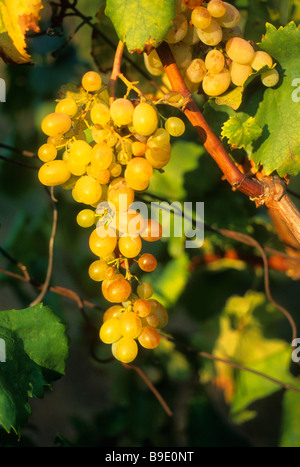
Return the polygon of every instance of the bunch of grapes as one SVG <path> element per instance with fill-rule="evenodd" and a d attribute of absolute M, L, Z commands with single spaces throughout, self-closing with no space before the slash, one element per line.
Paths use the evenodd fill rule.
<path fill-rule="evenodd" d="M 41 125 L 43 133 L 49 138 L 39 149 L 38 156 L 43 163 L 38 172 L 39 182 L 48 187 L 60 186 L 71 191 L 74 200 L 83 205 L 77 216 L 78 225 L 91 230 L 89 237 L 89 247 L 95 258 L 88 270 L 90 278 L 100 284 L 103 296 L 111 305 L 104 315 L 99 334 L 102 341 L 112 345 L 112 354 L 121 362 L 128 363 L 134 360 L 138 352 L 138 344 L 147 349 L 154 349 L 160 344 L 160 330 L 165 327 L 168 321 L 167 311 L 160 302 L 152 298 L 153 289 L 149 282 L 142 282 L 130 270 L 135 263 L 144 272 L 154 272 L 158 260 L 151 254 L 142 252 L 143 242 L 153 242 L 159 240 L 163 234 L 161 224 L 153 219 L 144 218 L 137 210 L 131 208 L 136 194 L 146 191 L 154 171 L 163 167 L 169 162 L 171 154 L 170 137 L 183 135 L 185 128 L 184 122 L 179 117 L 161 118 L 154 103 L 143 96 L 133 102 L 127 97 L 114 99 L 111 103 L 107 92 L 107 86 L 103 86 L 102 79 L 98 73 L 89 70 L 83 77 L 79 93 L 65 93 L 55 106 L 55 111 L 44 118 Z"/>
<path fill-rule="evenodd" d="M 169 45 L 189 92 L 203 92 L 210 97 L 216 97 L 222 95 L 229 89 L 244 85 L 249 76 L 265 67 L 269 67 L 261 73 L 261 81 L 267 87 L 274 87 L 279 82 L 279 74 L 274 66 L 272 57 L 267 53 L 261 50 L 255 51 L 253 45 L 242 37 L 242 32 L 239 26 L 241 16 L 237 8 L 227 2 L 220 0 L 212 0 L 205 2 L 200 0 L 196 2 L 197 6 L 192 9 L 187 7 L 185 1 L 177 0 L 176 15 L 173 24 L 165 40 Z M 144 53 L 145 66 L 150 73 L 155 76 L 164 75 L 164 68 L 155 49 L 148 54 Z"/>

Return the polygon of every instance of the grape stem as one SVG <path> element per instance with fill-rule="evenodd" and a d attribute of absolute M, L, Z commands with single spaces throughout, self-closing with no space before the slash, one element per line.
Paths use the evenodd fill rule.
<path fill-rule="evenodd" d="M 124 42 L 120 41 L 119 41 L 116 52 L 115 54 L 113 67 L 108 86 L 109 87 L 110 101 L 110 106 L 115 99 L 116 88 L 116 84 L 121 72 L 121 66 L 124 49 Z"/>

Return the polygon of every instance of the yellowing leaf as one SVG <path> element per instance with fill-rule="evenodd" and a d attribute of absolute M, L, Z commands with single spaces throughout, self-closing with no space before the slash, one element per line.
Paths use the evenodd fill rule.
<path fill-rule="evenodd" d="M 36 32 L 40 31 L 38 23 L 40 19 L 40 12 L 43 7 L 41 0 L 0 0 L 0 55 L 5 62 L 19 64 L 30 63 L 31 59 L 30 55 L 26 52 L 26 43 L 25 36 L 26 32 L 32 30 Z"/>

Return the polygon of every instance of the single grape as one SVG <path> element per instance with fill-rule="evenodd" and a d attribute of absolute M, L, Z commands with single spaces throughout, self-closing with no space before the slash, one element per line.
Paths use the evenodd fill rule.
<path fill-rule="evenodd" d="M 92 147 L 85 141 L 80 140 L 76 140 L 71 144 L 69 152 L 69 156 L 72 160 L 75 165 L 86 165 L 90 163 L 91 159 L 92 151 Z"/>
<path fill-rule="evenodd" d="M 241 15 L 240 14 L 236 7 L 235 7 L 227 2 L 223 2 L 226 8 L 226 13 L 222 16 L 217 18 L 218 21 L 222 28 L 233 28 L 237 26 L 239 24 Z"/>
<path fill-rule="evenodd" d="M 88 71 L 90 72 L 85 73 L 82 79 L 82 85 L 85 90 L 89 92 L 94 92 L 99 91 L 102 85 L 102 79 L 100 75 L 96 72 L 92 71 Z"/>
<path fill-rule="evenodd" d="M 111 117 L 114 122 L 116 126 L 122 126 L 130 124 L 132 121 L 134 109 L 134 107 L 130 100 L 123 98 L 119 98 L 114 101 L 111 106 L 110 111 Z"/>
<path fill-rule="evenodd" d="M 121 255 L 127 258 L 134 258 L 139 255 L 140 252 L 142 248 L 142 241 L 140 236 L 137 236 L 125 235 L 119 238 L 119 242 L 118 244 Z"/>
<path fill-rule="evenodd" d="M 185 131 L 185 125 L 182 119 L 181 119 L 177 117 L 171 117 L 166 120 L 165 124 L 165 128 L 170 135 L 176 137 L 178 137 L 182 135 Z"/>
<path fill-rule="evenodd" d="M 89 245 L 90 249 L 95 255 L 103 258 L 113 253 L 117 245 L 117 239 L 116 234 L 114 230 L 108 227 L 107 229 L 103 228 L 103 229 L 98 228 L 93 231 L 90 236 L 89 241 Z"/>
<path fill-rule="evenodd" d="M 120 325 L 120 322 L 118 318 L 110 318 L 103 323 L 100 329 L 99 335 L 102 342 L 109 344 L 116 342 L 122 337 Z"/>
<path fill-rule="evenodd" d="M 143 144 L 145 147 L 145 152 L 147 148 L 148 147 L 160 147 L 162 148 L 170 143 L 170 135 L 167 130 L 166 130 L 162 128 L 158 128 L 153 135 L 149 137 L 147 141 L 147 145 L 146 146 L 143 142 L 138 144 Z M 145 154 L 145 153 L 146 152 L 142 153 Z"/>
<path fill-rule="evenodd" d="M 141 135 L 148 136 L 155 132 L 157 128 L 158 124 L 158 118 L 156 110 L 152 105 L 143 102 L 137 105 L 134 110 L 133 115 L 133 125 L 135 132 Z"/>
<path fill-rule="evenodd" d="M 242 65 L 235 62 L 232 62 L 230 66 L 230 70 L 231 80 L 234 85 L 239 86 L 243 86 L 248 77 L 252 74 L 253 71 L 251 66 L 249 65 Z"/>
<path fill-rule="evenodd" d="M 60 113 L 66 114 L 67 115 L 71 118 L 75 116 L 78 112 L 78 108 L 77 104 L 75 100 L 71 98 L 65 98 L 58 102 L 57 106 L 56 104 L 55 112 Z"/>
<path fill-rule="evenodd" d="M 120 305 L 113 305 L 106 310 L 103 316 L 103 322 L 107 321 L 108 319 L 115 318 L 119 318 L 123 309 L 124 308 Z"/>
<path fill-rule="evenodd" d="M 138 337 L 142 329 L 142 323 L 140 317 L 135 313 L 131 311 L 125 311 L 120 317 L 120 326 L 121 332 L 123 336 L 132 338 L 134 339 Z"/>
<path fill-rule="evenodd" d="M 148 55 L 145 51 L 143 55 L 144 59 L 144 62 L 145 66 L 149 73 L 155 76 L 159 76 L 163 74 L 164 72 L 164 68 L 162 64 L 156 51 L 156 50 L 153 49 Z"/>
<path fill-rule="evenodd" d="M 107 291 L 106 296 L 105 298 L 109 301 L 115 303 L 120 303 L 126 300 L 127 300 L 131 293 L 131 286 L 129 282 L 124 278 L 119 278 L 121 279 L 116 279 L 112 280 L 112 282 L 108 287 Z"/>
<path fill-rule="evenodd" d="M 108 188 L 107 195 L 107 200 L 114 206 L 116 211 L 127 211 L 134 200 L 134 190 L 128 185 L 124 177 L 120 177 L 113 180 L 110 184 Z"/>
<path fill-rule="evenodd" d="M 224 68 L 221 73 L 215 75 L 208 73 L 204 79 L 202 83 L 203 91 L 209 96 L 215 97 L 220 95 L 224 93 L 229 87 L 231 82 L 231 78 L 229 70 Z"/>
<path fill-rule="evenodd" d="M 133 309 L 134 311 L 139 317 L 144 318 L 148 316 L 151 312 L 151 305 L 149 301 L 144 299 L 137 299 L 134 303 Z"/>
<path fill-rule="evenodd" d="M 187 32 L 188 28 L 188 24 L 187 19 L 185 15 L 181 13 L 178 13 L 173 21 L 173 24 L 166 37 L 165 36 L 165 41 L 168 43 L 172 44 L 180 42 L 185 36 Z"/>
<path fill-rule="evenodd" d="M 52 161 L 56 158 L 57 154 L 57 150 L 55 146 L 52 144 L 50 144 L 46 143 L 41 146 L 38 151 L 38 156 L 40 160 L 44 162 L 48 162 Z"/>
<path fill-rule="evenodd" d="M 117 178 L 121 175 L 122 171 L 122 165 L 117 162 L 114 162 L 110 165 L 109 170 L 112 178 Z"/>
<path fill-rule="evenodd" d="M 139 297 L 139 298 L 146 299 L 150 299 L 153 294 L 153 288 L 150 283 L 146 282 L 142 282 L 144 283 L 139 284 L 137 288 L 137 293 Z"/>
<path fill-rule="evenodd" d="M 78 225 L 84 228 L 88 228 L 95 224 L 95 213 L 93 210 L 89 209 L 84 209 L 79 212 L 77 216 L 77 221 Z"/>
<path fill-rule="evenodd" d="M 279 81 L 279 75 L 278 71 L 274 68 L 274 69 L 264 72 L 261 76 L 261 80 L 264 86 L 269 87 L 273 87 L 277 85 Z"/>
<path fill-rule="evenodd" d="M 145 328 L 144 326 L 138 338 L 138 342 L 139 342 L 141 346 L 147 349 L 154 349 L 158 347 L 160 342 L 160 337 L 158 332 L 154 328 L 150 326 L 146 326 Z"/>
<path fill-rule="evenodd" d="M 197 59 L 193 59 L 189 65 L 186 70 L 186 77 L 191 83 L 198 84 L 203 81 L 207 71 L 206 68 L 205 61 L 199 58 L 195 58 Z"/>
<path fill-rule="evenodd" d="M 105 274 L 109 266 L 108 265 L 104 260 L 96 260 L 90 265 L 88 273 L 89 273 L 89 277 L 94 281 L 99 282 L 105 280 L 106 276 Z"/>
<path fill-rule="evenodd" d="M 62 160 L 53 160 L 42 165 L 39 170 L 38 175 L 39 180 L 43 185 L 48 186 L 56 186 L 61 185 L 66 182 L 70 178 L 71 174 L 69 170 L 66 162 Z"/>
<path fill-rule="evenodd" d="M 240 64 L 245 64 L 245 65 L 249 64 L 254 60 L 255 52 L 251 44 L 244 39 L 239 37 L 235 37 L 226 42 L 226 52 L 229 58 L 234 61 Z"/>
<path fill-rule="evenodd" d="M 226 12 L 226 6 L 222 0 L 210 0 L 210 1 L 207 6 L 207 10 L 208 10 L 212 17 L 218 18 L 224 16 Z"/>
<path fill-rule="evenodd" d="M 148 325 L 154 328 L 158 327 L 159 321 L 159 317 L 154 314 L 150 313 L 145 319 L 146 326 L 147 325 Z"/>
<path fill-rule="evenodd" d="M 157 327 L 161 329 L 165 327 L 168 323 L 168 314 L 166 310 L 161 303 L 158 302 L 158 304 L 153 311 L 153 314 L 157 316 L 158 318 L 158 322 Z"/>
<path fill-rule="evenodd" d="M 211 15 L 207 9 L 201 6 L 197 7 L 197 8 L 193 9 L 191 17 L 192 24 L 198 29 L 205 29 L 210 26 L 211 20 Z"/>
<path fill-rule="evenodd" d="M 150 180 L 153 174 L 153 168 L 149 161 L 143 157 L 136 157 L 132 159 L 132 160 L 128 162 L 124 175 L 127 183 L 131 188 L 137 191 L 141 191 L 147 188 Z"/>
<path fill-rule="evenodd" d="M 157 261 L 155 257 L 151 254 L 149 253 L 146 253 L 142 254 L 138 261 L 138 266 L 139 264 L 140 269 L 146 272 L 151 272 L 155 270 L 157 266 Z"/>
<path fill-rule="evenodd" d="M 262 51 L 256 51 L 253 59 L 251 63 L 252 68 L 256 71 L 257 71 L 264 67 L 264 66 L 268 66 L 270 69 L 273 65 L 273 60 L 271 56 L 266 52 Z"/>
<path fill-rule="evenodd" d="M 97 143 L 93 148 L 91 154 L 91 163 L 98 167 L 99 169 L 104 170 L 109 168 L 113 161 L 113 156 L 114 158 L 113 152 L 111 148 L 107 143 L 103 142 L 99 143 Z"/>
<path fill-rule="evenodd" d="M 81 202 L 85 204 L 92 205 L 98 202 L 101 197 L 102 191 L 101 186 L 98 181 L 88 175 L 84 175 L 78 179 L 75 185 L 74 189 L 77 195 Z"/>
<path fill-rule="evenodd" d="M 212 18 L 210 24 L 207 28 L 199 29 L 197 27 L 197 32 L 201 41 L 205 44 L 211 46 L 215 46 L 218 44 L 222 41 L 222 29 L 220 25 L 215 18 Z"/>
<path fill-rule="evenodd" d="M 209 51 L 205 58 L 205 64 L 207 71 L 211 73 L 212 74 L 216 74 L 221 73 L 225 66 L 225 58 L 222 52 L 218 50 L 214 49 L 214 50 Z"/>
<path fill-rule="evenodd" d="M 157 168 L 155 169 L 161 168 L 167 165 L 170 159 L 171 155 L 171 145 L 169 144 L 163 147 L 149 147 L 146 152 L 145 155 L 146 159 L 149 161 L 153 168 Z"/>
<path fill-rule="evenodd" d="M 121 339 L 112 346 L 112 352 L 116 359 L 123 363 L 129 363 L 133 361 L 137 357 L 138 351 L 138 346 L 135 340 L 131 338 L 127 337 L 122 337 Z"/>
<path fill-rule="evenodd" d="M 159 240 L 162 236 L 163 232 L 161 224 L 153 219 L 148 219 L 146 223 L 146 227 L 140 234 L 143 240 L 150 242 L 154 242 Z"/>
<path fill-rule="evenodd" d="M 67 157 L 65 155 L 64 160 L 66 160 L 68 168 L 72 175 L 77 176 L 77 177 L 85 175 L 87 169 L 87 165 L 86 164 L 82 164 L 79 162 L 78 162 L 69 156 L 71 155 L 69 153 Z"/>
<path fill-rule="evenodd" d="M 72 123 L 71 118 L 67 115 L 63 113 L 51 113 L 44 118 L 41 125 L 41 128 L 44 134 L 48 136 L 54 136 L 52 137 L 60 136 L 66 133 L 70 130 Z"/>
<path fill-rule="evenodd" d="M 98 124 L 103 126 L 107 124 L 110 120 L 110 110 L 108 106 L 102 103 L 96 103 L 92 108 L 90 113 L 91 119 L 91 120 L 94 124 Z"/>

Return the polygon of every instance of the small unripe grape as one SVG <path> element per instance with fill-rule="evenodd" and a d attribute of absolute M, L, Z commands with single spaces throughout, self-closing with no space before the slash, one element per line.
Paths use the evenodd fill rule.
<path fill-rule="evenodd" d="M 120 322 L 118 318 L 110 318 L 102 324 L 99 334 L 101 341 L 107 344 L 111 344 L 118 341 L 122 336 L 120 326 Z"/>
<path fill-rule="evenodd" d="M 188 28 L 188 24 L 186 16 L 184 14 L 180 13 L 181 14 L 177 14 L 173 22 L 173 25 L 165 38 L 165 42 L 173 44 L 179 42 L 184 38 L 187 32 Z"/>
<path fill-rule="evenodd" d="M 65 98 L 58 102 L 57 106 L 56 104 L 55 112 L 67 114 L 71 118 L 75 116 L 78 110 L 78 108 L 77 104 L 75 100 L 71 98 Z"/>
<path fill-rule="evenodd" d="M 274 69 L 264 72 L 261 76 L 261 80 L 264 86 L 269 87 L 273 87 L 277 85 L 279 81 L 279 75 L 278 71 L 274 68 Z"/>
<path fill-rule="evenodd" d="M 147 349 L 154 349 L 158 347 L 160 342 L 160 337 L 158 333 L 154 328 L 150 326 L 145 326 L 142 330 L 138 338 L 138 340 L 141 346 Z"/>
<path fill-rule="evenodd" d="M 112 104 L 110 109 L 111 117 L 114 122 L 117 126 L 122 126 L 130 124 L 132 121 L 134 109 L 134 107 L 130 100 L 124 98 L 120 98 L 115 100 Z"/>
<path fill-rule="evenodd" d="M 72 123 L 71 118 L 67 115 L 63 113 L 51 113 L 44 118 L 41 125 L 41 128 L 44 134 L 48 136 L 55 136 L 62 135 L 66 133 L 70 130 Z"/>
<path fill-rule="evenodd" d="M 78 225 L 84 228 L 88 228 L 95 224 L 95 212 L 92 210 L 88 209 L 84 209 L 79 212 L 77 216 L 77 221 Z"/>
<path fill-rule="evenodd" d="M 133 125 L 136 133 L 144 136 L 148 136 L 155 132 L 157 128 L 158 124 L 158 118 L 156 110 L 153 106 L 147 103 L 140 103 L 135 108 L 133 114 Z"/>
<path fill-rule="evenodd" d="M 38 173 L 38 177 L 41 183 L 46 186 L 56 186 L 61 185 L 66 182 L 70 178 L 71 174 L 69 170 L 66 162 L 62 160 L 53 160 L 42 165 Z"/>
<path fill-rule="evenodd" d="M 55 146 L 52 144 L 48 144 L 48 143 L 41 146 L 38 151 L 38 156 L 40 160 L 44 162 L 48 162 L 52 161 L 56 158 L 57 154 L 57 150 Z"/>
<path fill-rule="evenodd" d="M 113 344 L 112 348 L 112 352 L 116 359 L 122 362 L 123 363 L 129 363 L 133 361 L 136 357 L 138 353 L 138 346 L 135 340 L 131 338 L 127 337 L 122 337 L 119 341 Z"/>
<path fill-rule="evenodd" d="M 201 6 L 196 8 L 192 10 L 191 20 L 194 25 L 197 29 L 203 29 L 207 28 L 210 24 L 212 19 L 210 14 L 208 10 Z"/>
<path fill-rule="evenodd" d="M 145 282 L 138 285 L 137 290 L 138 297 L 144 299 L 150 299 L 153 294 L 153 288 L 150 283 Z"/>
<path fill-rule="evenodd" d="M 100 75 L 96 72 L 92 71 L 90 71 L 85 74 L 84 75 L 82 79 L 82 85 L 85 90 L 89 92 L 94 92 L 100 90 L 100 89 L 102 85 L 102 79 Z"/>
<path fill-rule="evenodd" d="M 183 121 L 180 118 L 176 117 L 169 117 L 165 123 L 165 128 L 170 135 L 176 137 L 178 137 L 182 135 L 185 131 L 185 125 Z"/>
<path fill-rule="evenodd" d="M 97 260 L 92 263 L 89 268 L 89 276 L 93 281 L 100 282 L 104 280 L 105 280 L 106 276 L 105 274 L 109 266 L 107 264 L 104 260 Z"/>
<path fill-rule="evenodd" d="M 96 103 L 92 108 L 90 113 L 91 119 L 94 124 L 98 124 L 103 126 L 107 124 L 110 120 L 110 110 L 108 106 L 102 103 Z"/>
<path fill-rule="evenodd" d="M 226 52 L 230 59 L 240 64 L 249 64 L 254 60 L 255 52 L 251 44 L 244 39 L 239 37 L 235 37 L 226 42 Z"/>

